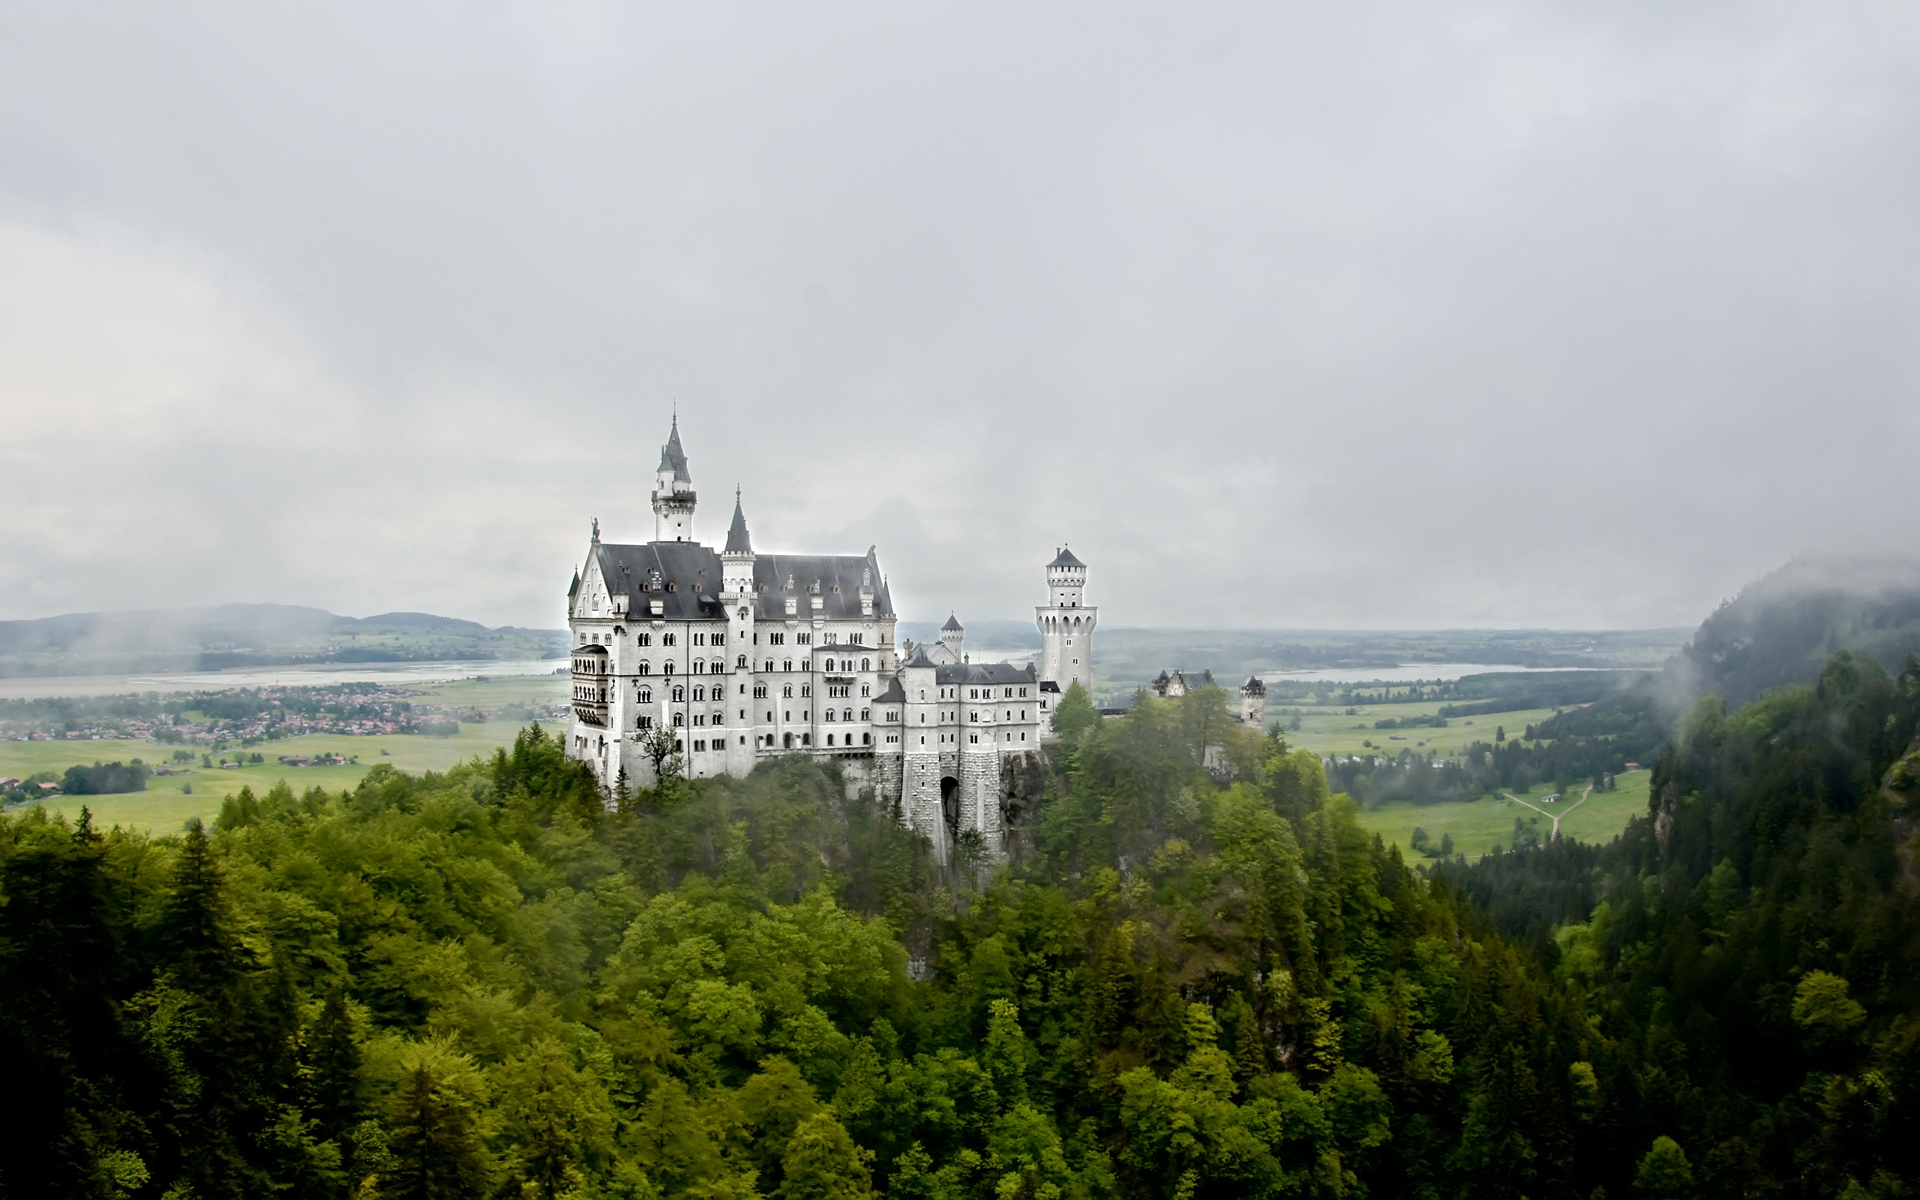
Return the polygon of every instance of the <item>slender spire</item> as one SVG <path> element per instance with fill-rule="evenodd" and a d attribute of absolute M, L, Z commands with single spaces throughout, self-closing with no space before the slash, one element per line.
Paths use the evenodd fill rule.
<path fill-rule="evenodd" d="M 736 487 L 736 505 L 724 550 L 724 553 L 752 553 L 749 534 L 740 497 L 740 489 Z"/>
<path fill-rule="evenodd" d="M 671 470 L 673 480 L 691 483 L 686 455 L 683 450 L 677 427 L 677 408 L 672 421 L 669 440 L 663 447 L 660 465 L 658 471 L 664 474 Z"/>

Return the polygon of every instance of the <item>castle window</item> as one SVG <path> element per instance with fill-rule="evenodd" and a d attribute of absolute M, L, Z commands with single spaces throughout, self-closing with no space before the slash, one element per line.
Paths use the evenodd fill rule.
<path fill-rule="evenodd" d="M 721 646 L 726 644 L 726 634 L 722 631 L 716 631 L 710 635 L 711 639 L 710 645 Z"/>
<path fill-rule="evenodd" d="M 871 660 L 868 658 L 862 658 L 860 668 L 863 673 L 871 670 Z"/>
<path fill-rule="evenodd" d="M 756 699 L 762 699 L 766 698 L 768 691 L 767 686 L 762 684 L 755 685 L 753 694 Z"/>
<path fill-rule="evenodd" d="M 801 744 L 804 746 L 810 745 L 810 734 L 803 733 L 801 736 Z"/>
<path fill-rule="evenodd" d="M 782 695 L 786 698 L 791 698 L 793 695 L 793 685 L 789 684 L 783 686 Z"/>
<path fill-rule="evenodd" d="M 666 590 L 671 593 L 676 591 L 677 585 L 675 581 L 669 581 L 666 586 Z"/>
<path fill-rule="evenodd" d="M 742 608 L 738 610 L 737 616 L 739 620 L 744 621 L 749 620 L 749 610 L 745 608 Z"/>
<path fill-rule="evenodd" d="M 850 707 L 843 710 L 842 719 L 847 722 L 851 722 L 853 719 L 853 711 Z"/>
<path fill-rule="evenodd" d="M 676 645 L 676 634 L 672 632 L 667 632 L 662 635 L 662 646 L 672 646 Z"/>
<path fill-rule="evenodd" d="M 849 640 L 850 644 L 857 645 L 863 644 L 863 634 L 858 632 L 849 634 Z"/>
<path fill-rule="evenodd" d="M 831 722 L 835 720 L 835 713 L 833 709 L 829 708 L 824 711 L 824 721 Z"/>
<path fill-rule="evenodd" d="M 870 709 L 866 708 L 862 708 L 860 714 L 860 718 L 863 722 L 871 719 L 870 713 Z"/>
<path fill-rule="evenodd" d="M 871 685 L 863 684 L 861 687 L 861 694 L 862 698 L 868 698 L 871 694 Z"/>
<path fill-rule="evenodd" d="M 796 640 L 797 644 L 806 645 L 811 644 L 811 640 L 812 636 L 810 632 L 801 632 L 796 635 Z"/>
<path fill-rule="evenodd" d="M 771 673 L 775 668 L 775 664 L 773 660 L 765 660 L 764 665 L 764 671 Z"/>
<path fill-rule="evenodd" d="M 1019 690 L 1019 698 L 1027 698 L 1027 688 L 1021 687 Z"/>
<path fill-rule="evenodd" d="M 694 740 L 693 747 L 696 752 L 703 751 L 706 749 L 706 742 L 703 740 Z"/>
<path fill-rule="evenodd" d="M 652 701 L 652 696 L 651 689 L 647 687 L 642 687 L 637 691 L 636 698 L 638 703 L 645 704 L 650 704 Z"/>
<path fill-rule="evenodd" d="M 685 725 L 685 713 L 675 712 L 672 717 L 672 724 L 677 728 Z"/>
<path fill-rule="evenodd" d="M 802 697 L 809 697 L 811 694 L 811 685 L 809 684 L 803 683 L 800 688 L 800 693 Z"/>
<path fill-rule="evenodd" d="M 692 723 L 696 726 L 705 726 L 705 714 L 694 714 Z"/>
<path fill-rule="evenodd" d="M 862 744 L 867 745 L 871 744 L 871 733 L 862 733 Z"/>
<path fill-rule="evenodd" d="M 783 662 L 781 670 L 789 672 L 793 670 L 793 663 L 791 659 L 782 660 Z"/>
<path fill-rule="evenodd" d="M 737 669 L 744 670 L 748 668 L 749 664 L 748 658 L 744 653 L 737 657 L 736 665 Z"/>
<path fill-rule="evenodd" d="M 824 644 L 831 645 L 836 644 L 838 635 L 834 632 L 828 632 L 823 635 Z M 835 592 L 839 591 L 836 585 Z"/>
<path fill-rule="evenodd" d="M 663 665 L 663 675 L 672 676 L 675 672 L 675 664 L 673 660 L 669 659 Z"/>
<path fill-rule="evenodd" d="M 691 671 L 695 674 L 705 674 L 705 664 L 704 660 L 695 659 L 691 664 Z"/>
<path fill-rule="evenodd" d="M 776 645 L 784 644 L 784 633 L 775 632 L 769 634 L 769 644 Z"/>
<path fill-rule="evenodd" d="M 828 734 L 826 743 L 829 747 L 835 744 L 835 734 Z"/>
<path fill-rule="evenodd" d="M 637 644 L 640 646 L 651 646 L 652 642 L 652 634 L 643 632 L 637 635 Z"/>
<path fill-rule="evenodd" d="M 642 716 L 638 718 L 638 723 L 637 727 L 641 730 L 647 730 L 653 727 L 653 719 L 649 716 Z"/>
<path fill-rule="evenodd" d="M 693 700 L 700 701 L 705 699 L 705 688 L 696 686 L 693 690 Z"/>
<path fill-rule="evenodd" d="M 696 632 L 692 636 L 692 640 L 691 644 L 696 645 L 704 645 L 706 636 L 704 633 Z"/>
<path fill-rule="evenodd" d="M 677 754 L 683 751 L 683 743 L 681 739 L 675 738 L 674 750 Z"/>

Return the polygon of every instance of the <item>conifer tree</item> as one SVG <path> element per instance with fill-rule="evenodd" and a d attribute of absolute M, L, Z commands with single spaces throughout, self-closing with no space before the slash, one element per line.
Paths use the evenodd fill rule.
<path fill-rule="evenodd" d="M 484 1168 L 469 1117 L 459 1103 L 443 1093 L 430 1066 L 422 1062 L 407 1074 L 394 1098 L 389 1118 L 390 1135 L 388 1145 L 391 1161 L 379 1182 L 378 1195 L 384 1200 L 459 1200 L 483 1194 L 485 1183 Z"/>

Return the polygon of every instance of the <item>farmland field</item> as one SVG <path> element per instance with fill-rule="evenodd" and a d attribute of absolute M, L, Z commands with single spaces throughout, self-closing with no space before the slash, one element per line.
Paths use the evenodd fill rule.
<path fill-rule="evenodd" d="M 156 833 L 176 832 L 195 816 L 207 821 L 217 814 L 223 799 L 249 785 L 259 794 L 283 779 L 298 792 L 317 786 L 333 790 L 354 786 L 372 764 L 384 762 L 408 772 L 440 771 L 511 741 L 523 722 L 504 720 L 482 723 L 462 720 L 459 732 L 451 736 L 395 735 L 364 737 L 319 734 L 260 743 L 243 751 L 261 753 L 266 762 L 227 769 L 201 767 L 197 753 L 188 774 L 153 778 L 144 792 L 51 798 L 46 805 L 73 818 L 86 805 L 102 829 L 117 824 Z M 151 765 L 168 766 L 174 747 L 143 740 L 0 741 L 0 775 L 22 777 L 45 771 L 62 772 L 69 766 L 142 758 Z M 425 683 L 408 689 L 416 702 L 496 709 L 512 702 L 543 708 L 565 701 L 569 684 L 564 675 Z M 288 767 L 275 760 L 282 756 L 339 756 L 358 760 L 343 766 Z"/>
<path fill-rule="evenodd" d="M 1550 817 L 1498 794 L 1472 801 L 1426 805 L 1390 804 L 1360 814 L 1363 824 L 1389 842 L 1397 844 L 1410 862 L 1422 857 L 1410 848 L 1414 828 L 1424 828 L 1435 845 L 1446 834 L 1452 834 L 1455 852 L 1473 858 L 1489 853 L 1495 845 L 1510 849 L 1514 841 L 1514 820 L 1519 817 L 1545 841 L 1553 825 Z M 1582 803 L 1579 794 L 1585 784 L 1556 805 L 1543 802 L 1554 791 L 1550 782 L 1514 795 L 1560 817 L 1560 836 L 1601 844 L 1615 837 L 1633 816 L 1647 812 L 1649 771 L 1645 769 L 1618 775 L 1615 792 L 1595 792 Z"/>

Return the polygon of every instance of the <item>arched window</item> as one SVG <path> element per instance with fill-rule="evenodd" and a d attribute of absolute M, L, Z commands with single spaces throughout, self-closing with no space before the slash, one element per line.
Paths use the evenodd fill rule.
<path fill-rule="evenodd" d="M 682 687 L 674 687 L 672 691 L 672 700 L 677 703 L 684 702 L 685 696 L 685 689 Z"/>
<path fill-rule="evenodd" d="M 652 634 L 645 632 L 641 632 L 637 637 L 637 644 L 641 646 L 651 646 L 652 642 Z"/>
<path fill-rule="evenodd" d="M 871 733 L 862 733 L 862 744 L 867 745 L 871 744 Z"/>
<path fill-rule="evenodd" d="M 692 661 L 691 668 L 693 674 L 704 674 L 706 663 L 702 660 L 697 659 Z"/>
<path fill-rule="evenodd" d="M 749 611 L 745 608 L 740 608 L 737 615 L 739 620 L 744 621 L 749 618 Z"/>
<path fill-rule="evenodd" d="M 736 668 L 742 670 L 748 669 L 749 664 L 748 657 L 744 654 L 737 656 Z"/>
<path fill-rule="evenodd" d="M 828 734 L 826 744 L 832 747 L 835 743 L 835 734 Z"/>
<path fill-rule="evenodd" d="M 662 635 L 662 644 L 665 646 L 672 646 L 676 644 L 676 635 L 672 632 L 668 632 Z"/>
<path fill-rule="evenodd" d="M 853 720 L 853 711 L 850 707 L 843 710 L 843 720 L 850 722 Z"/>
<path fill-rule="evenodd" d="M 680 712 L 674 712 L 672 719 L 672 724 L 676 727 L 682 727 L 685 723 L 685 714 Z"/>
<path fill-rule="evenodd" d="M 863 658 L 861 661 L 860 670 L 864 672 L 871 670 L 871 660 L 867 658 Z"/>
<path fill-rule="evenodd" d="M 793 664 L 791 659 L 783 660 L 782 671 L 793 671 Z"/>
<path fill-rule="evenodd" d="M 870 709 L 866 708 L 862 708 L 860 714 L 860 719 L 863 721 L 867 721 L 871 720 Z"/>
<path fill-rule="evenodd" d="M 786 685 L 783 685 L 782 695 L 786 698 L 791 698 L 793 695 L 793 687 L 790 683 Z"/>
<path fill-rule="evenodd" d="M 831 722 L 835 720 L 835 711 L 830 708 L 824 710 L 824 721 Z"/>
<path fill-rule="evenodd" d="M 637 694 L 637 702 L 643 704 L 650 704 L 652 700 L 651 688 L 641 687 Z"/>
<path fill-rule="evenodd" d="M 641 660 L 637 668 L 637 675 L 644 676 L 650 675 L 651 671 L 651 664 L 646 660 Z"/>
<path fill-rule="evenodd" d="M 668 676 L 675 675 L 675 662 L 670 659 L 665 661 L 663 668 L 663 673 Z"/>
<path fill-rule="evenodd" d="M 764 670 L 769 673 L 773 672 L 775 668 L 775 664 L 773 660 L 765 660 Z"/>
<path fill-rule="evenodd" d="M 703 701 L 705 698 L 705 688 L 696 685 L 693 690 L 693 695 L 692 697 L 694 701 Z"/>

